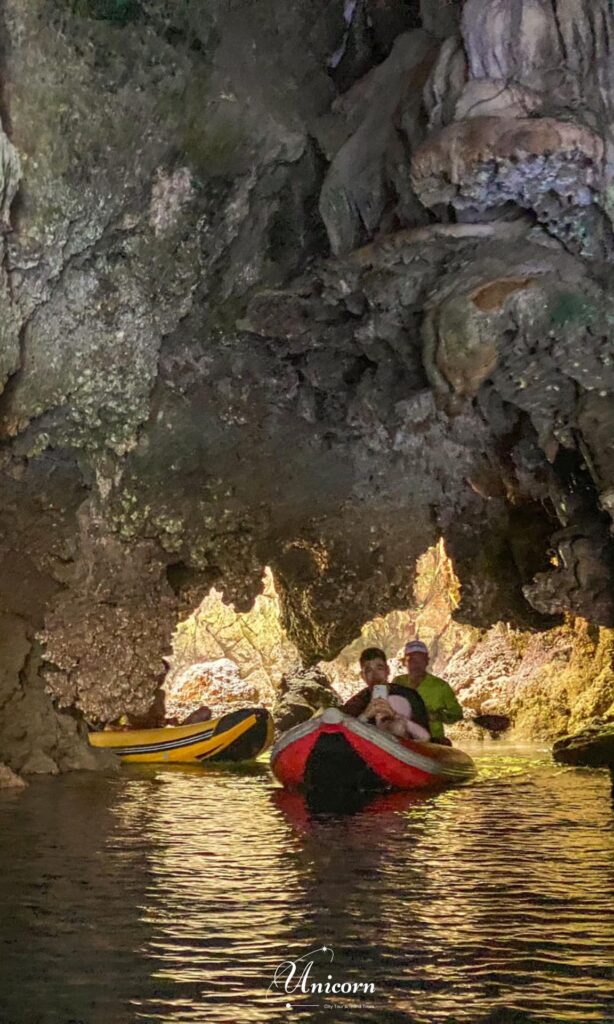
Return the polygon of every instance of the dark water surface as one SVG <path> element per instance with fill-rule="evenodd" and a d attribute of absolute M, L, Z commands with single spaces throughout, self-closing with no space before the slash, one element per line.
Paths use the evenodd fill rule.
<path fill-rule="evenodd" d="M 614 821 L 606 773 L 558 768 L 546 754 L 493 747 L 477 758 L 481 774 L 475 784 L 434 795 L 383 798 L 356 814 L 341 818 L 309 816 L 302 801 L 275 789 L 266 765 L 235 773 L 178 767 L 126 768 L 110 778 L 82 774 L 34 781 L 24 793 L 0 791 L 0 1024 L 169 1024 L 303 1021 L 384 1022 L 470 1022 L 500 1007 L 522 1012 L 522 1020 L 556 1022 L 614 1021 L 613 963 Z M 300 959 L 301 968 L 314 961 L 308 983 L 372 983 L 375 992 L 345 995 L 267 992 L 279 964 Z"/>

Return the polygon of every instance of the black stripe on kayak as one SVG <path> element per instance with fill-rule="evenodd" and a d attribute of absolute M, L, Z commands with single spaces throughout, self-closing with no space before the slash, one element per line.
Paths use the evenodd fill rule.
<path fill-rule="evenodd" d="M 222 734 L 242 721 L 254 715 L 260 714 L 261 709 L 253 709 L 241 709 L 222 716 L 214 727 L 179 739 L 162 740 L 148 744 L 107 748 L 121 756 L 127 755 L 132 753 L 137 754 L 161 752 L 182 748 Z M 206 752 L 203 756 L 208 756 Z"/>
<path fill-rule="evenodd" d="M 176 749 L 194 744 L 210 738 L 217 731 L 214 729 L 210 729 L 205 732 L 198 733 L 184 738 L 137 746 L 117 747 L 107 748 L 119 755 L 125 755 L 133 753 L 149 753 Z"/>
<path fill-rule="evenodd" d="M 180 739 L 164 741 L 149 744 L 107 748 L 119 756 L 138 755 L 169 751 L 191 746 L 214 736 L 223 739 L 223 734 L 247 719 L 254 718 L 255 724 L 221 750 L 218 745 L 211 751 L 206 751 L 198 756 L 198 760 L 207 759 L 243 760 L 252 758 L 260 751 L 266 739 L 269 713 L 263 708 L 247 708 L 228 713 L 220 718 L 215 727 Z"/>

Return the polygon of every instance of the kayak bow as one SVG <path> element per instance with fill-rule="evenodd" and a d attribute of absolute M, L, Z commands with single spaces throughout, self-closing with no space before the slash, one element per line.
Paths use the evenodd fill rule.
<path fill-rule="evenodd" d="M 217 719 L 190 725 L 146 730 L 91 732 L 88 738 L 91 746 L 110 750 L 127 762 L 149 763 L 153 762 L 236 761 L 250 760 L 256 757 L 272 743 L 274 732 L 273 720 L 265 708 L 247 708 L 229 713 Z"/>

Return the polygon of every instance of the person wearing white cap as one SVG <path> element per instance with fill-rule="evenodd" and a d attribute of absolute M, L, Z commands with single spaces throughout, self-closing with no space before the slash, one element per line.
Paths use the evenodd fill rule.
<path fill-rule="evenodd" d="M 417 691 L 422 698 L 427 709 L 431 736 L 434 742 L 450 744 L 445 737 L 444 724 L 451 724 L 462 719 L 463 711 L 450 685 L 444 680 L 428 672 L 429 652 L 425 643 L 417 639 L 406 643 L 404 650 L 404 663 L 408 673 L 393 678 L 393 685 L 404 686 Z"/>

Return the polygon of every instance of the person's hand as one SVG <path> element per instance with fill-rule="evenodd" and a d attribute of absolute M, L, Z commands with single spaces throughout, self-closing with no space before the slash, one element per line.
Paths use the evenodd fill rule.
<path fill-rule="evenodd" d="M 376 698 L 371 700 L 368 706 L 360 717 L 364 721 L 369 721 L 373 719 L 384 721 L 395 717 L 395 712 L 387 699 L 383 698 Z"/>

